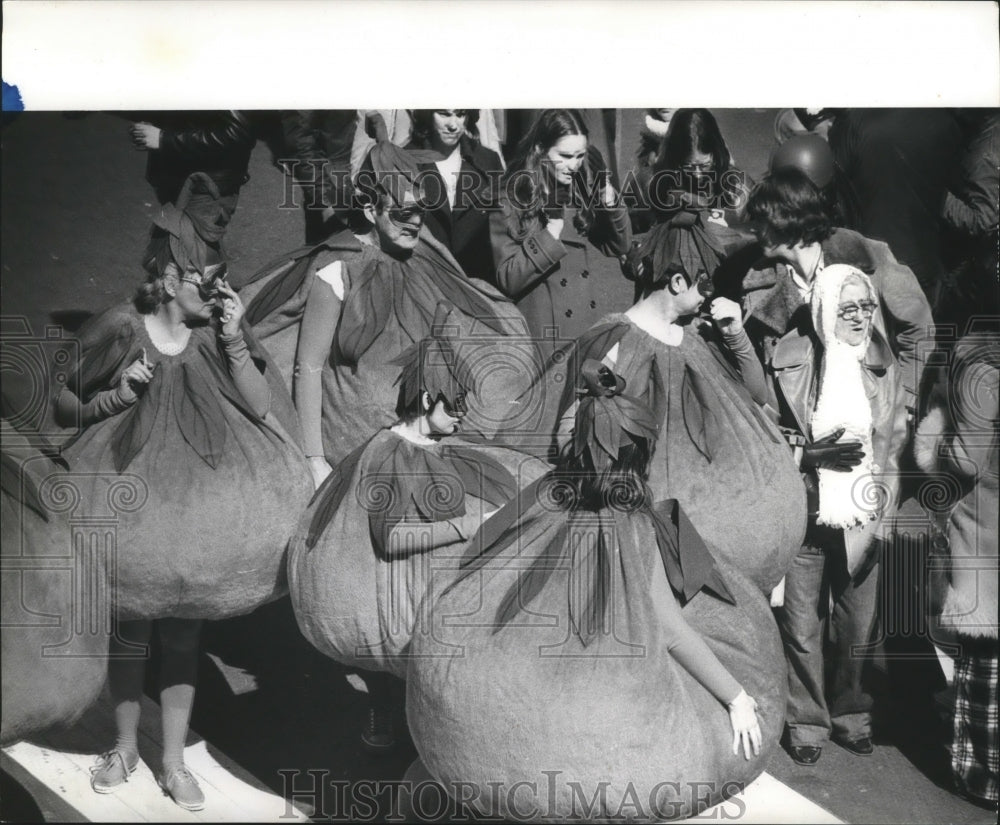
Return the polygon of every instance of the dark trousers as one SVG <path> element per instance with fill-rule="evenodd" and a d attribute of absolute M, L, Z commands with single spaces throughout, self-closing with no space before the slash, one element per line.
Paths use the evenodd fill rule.
<path fill-rule="evenodd" d="M 786 719 L 790 746 L 821 745 L 833 734 L 848 740 L 870 735 L 872 698 L 865 685 L 868 666 L 872 664 L 870 643 L 876 640 L 876 615 L 878 591 L 878 561 L 851 577 L 847 574 L 842 531 L 811 526 L 804 543 L 786 574 L 784 604 L 778 615 L 788 667 L 789 692 Z"/>

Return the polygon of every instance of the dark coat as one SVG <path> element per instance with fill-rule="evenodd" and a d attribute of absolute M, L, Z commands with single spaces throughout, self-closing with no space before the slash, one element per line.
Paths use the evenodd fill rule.
<path fill-rule="evenodd" d="M 947 189 L 956 183 L 963 146 L 962 129 L 953 112 L 945 108 L 933 109 L 904 108 L 900 109 L 851 109 L 837 116 L 829 134 L 829 142 L 839 167 L 844 172 L 860 211 L 857 229 L 865 235 L 888 243 L 895 257 L 913 271 L 928 296 L 933 298 L 943 274 L 940 217 Z"/>
<path fill-rule="evenodd" d="M 449 206 L 444 182 L 434 162 L 420 164 L 423 195 L 432 207 L 426 212 L 425 223 L 433 236 L 449 249 L 467 275 L 494 283 L 496 270 L 490 238 L 489 214 L 496 208 L 497 183 L 504 168 L 499 155 L 468 138 L 463 138 L 460 145 L 462 161 L 454 209 Z M 405 148 L 417 148 L 412 143 Z"/>
<path fill-rule="evenodd" d="M 624 311 L 634 303 L 634 284 L 625 278 L 619 258 L 628 251 L 631 243 L 631 230 L 626 209 L 622 206 L 596 211 L 594 224 L 587 236 L 580 235 L 574 224 L 575 207 L 567 207 L 564 212 L 564 227 L 558 241 L 549 233 L 540 219 L 529 225 L 525 237 L 518 239 L 518 219 L 511 204 L 504 199 L 501 210 L 491 214 L 490 226 L 494 255 L 497 264 L 496 283 L 501 292 L 511 297 L 524 315 L 532 335 L 544 338 L 554 338 L 557 343 L 577 338 L 608 314 Z"/>
<path fill-rule="evenodd" d="M 250 157 L 256 141 L 250 122 L 242 113 L 231 111 L 193 112 L 152 116 L 150 122 L 161 129 L 160 148 L 148 152 L 146 179 L 154 189 L 161 203 L 174 202 L 188 176 L 195 172 L 204 172 L 214 181 L 223 197 L 236 195 L 249 178 L 248 169 Z"/>
<path fill-rule="evenodd" d="M 907 405 L 912 406 L 930 339 L 932 320 L 930 306 L 911 270 L 896 261 L 886 244 L 866 238 L 850 229 L 835 229 L 832 235 L 822 243 L 824 265 L 847 264 L 863 271 L 871 278 L 880 306 L 875 316 L 875 327 L 888 342 L 899 364 L 903 385 L 907 392 Z M 791 328 L 793 316 L 804 303 L 792 280 L 789 266 L 761 259 L 743 278 L 742 288 L 747 331 L 765 362 L 770 360 L 778 340 Z"/>

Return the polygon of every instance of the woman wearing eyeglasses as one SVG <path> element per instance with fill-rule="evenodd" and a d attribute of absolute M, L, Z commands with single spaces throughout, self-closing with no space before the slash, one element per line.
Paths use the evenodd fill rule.
<path fill-rule="evenodd" d="M 751 234 L 730 228 L 744 205 L 749 192 L 747 176 L 733 166 L 728 148 L 712 114 L 707 109 L 679 109 L 674 112 L 646 187 L 652 226 L 634 245 L 628 256 L 626 271 L 639 279 L 641 267 L 653 267 L 658 271 L 685 271 L 692 277 L 703 271 L 722 285 L 728 280 L 720 268 L 733 256 L 752 245 Z M 633 211 L 633 220 L 643 221 L 646 211 Z M 733 266 L 737 268 L 741 265 L 734 259 Z"/>
<path fill-rule="evenodd" d="M 651 207 L 661 221 L 682 209 L 708 210 L 714 222 L 729 222 L 743 206 L 750 189 L 745 173 L 734 166 L 728 147 L 713 115 L 706 109 L 678 109 L 674 113 L 654 164 L 650 192 Z"/>
<path fill-rule="evenodd" d="M 160 693 L 163 733 L 162 769 L 157 772 L 158 785 L 183 809 L 201 810 L 205 796 L 184 762 L 184 745 L 193 701 L 201 621 L 243 615 L 284 593 L 284 548 L 311 487 L 306 460 L 288 432 L 295 424 L 290 403 L 280 403 L 284 388 L 242 323 L 244 304 L 226 281 L 220 246 L 226 207 L 210 178 L 198 172 L 188 179 L 176 205 L 165 205 L 154 226 L 143 261 L 148 276 L 131 304 L 113 306 L 94 317 L 80 330 L 80 367 L 55 400 L 58 421 L 78 432 L 63 454 L 78 475 L 81 506 L 104 516 L 110 506 L 118 512 L 114 600 L 119 633 L 111 640 L 109 679 L 117 731 L 116 742 L 93 767 L 92 788 L 108 794 L 127 781 L 138 765 L 138 728 L 146 659 L 154 620 L 161 644 Z M 131 496 L 115 491 L 123 475 L 136 491 Z"/>
<path fill-rule="evenodd" d="M 562 343 L 583 333 L 606 313 L 622 311 L 632 304 L 635 290 L 622 273 L 620 257 L 630 249 L 631 233 L 627 211 L 618 201 L 599 153 L 590 146 L 587 129 L 576 109 L 546 109 L 541 112 L 520 145 L 519 155 L 501 184 L 501 209 L 490 215 L 497 288 L 512 298 L 525 317 L 530 333 L 539 338 Z"/>
<path fill-rule="evenodd" d="M 788 662 L 789 696 L 786 724 L 790 754 L 797 763 L 810 766 L 820 758 L 822 746 L 830 738 L 856 755 L 871 754 L 871 697 L 864 677 L 874 642 L 882 529 L 895 509 L 898 481 L 898 459 L 907 434 L 905 398 L 897 363 L 884 332 L 874 323 L 880 303 L 871 279 L 861 270 L 847 264 L 831 264 L 815 275 L 808 316 L 778 341 L 767 365 L 774 393 L 773 406 L 778 410 L 810 492 L 808 529 L 803 544 L 786 575 L 783 607 L 778 613 Z M 832 663 L 824 653 L 824 617 L 833 627 Z M 828 592 L 832 609 L 827 617 Z"/>

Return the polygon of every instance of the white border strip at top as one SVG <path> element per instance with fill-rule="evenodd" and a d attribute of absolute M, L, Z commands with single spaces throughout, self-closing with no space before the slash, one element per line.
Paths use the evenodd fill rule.
<path fill-rule="evenodd" d="M 439 106 L 444 99 L 482 106 L 594 105 L 622 107 L 669 106 L 1000 106 L 1000 46 L 997 41 L 998 7 L 995 2 L 658 2 L 643 0 L 277 0 L 120 2 L 4 0 L 3 80 L 18 87 L 28 109 L 247 108 L 327 108 Z"/>

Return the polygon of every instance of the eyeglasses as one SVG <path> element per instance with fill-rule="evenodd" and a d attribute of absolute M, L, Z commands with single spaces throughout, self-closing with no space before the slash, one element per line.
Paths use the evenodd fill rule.
<path fill-rule="evenodd" d="M 401 207 L 390 207 L 386 209 L 386 213 L 390 221 L 398 225 L 403 225 L 412 223 L 414 218 L 423 219 L 424 211 L 423 207 L 416 205 Z"/>
<path fill-rule="evenodd" d="M 195 271 L 187 271 L 180 277 L 180 281 L 193 284 L 198 288 L 199 296 L 206 301 L 217 298 L 219 294 L 218 285 L 227 278 L 227 265 L 223 263 L 212 267 L 207 267 L 203 273 L 199 274 Z"/>
<path fill-rule="evenodd" d="M 456 394 L 452 402 L 442 392 L 438 397 L 443 406 L 445 413 L 452 417 L 461 417 L 467 412 L 466 393 L 462 392 Z"/>
<path fill-rule="evenodd" d="M 702 163 L 684 163 L 680 165 L 680 170 L 689 173 L 702 173 L 714 170 L 714 160 L 710 160 Z"/>
<path fill-rule="evenodd" d="M 842 319 L 851 321 L 856 320 L 860 317 L 867 319 L 872 317 L 878 308 L 878 303 L 868 301 L 857 304 L 851 303 L 840 306 L 837 311 L 837 316 Z"/>

